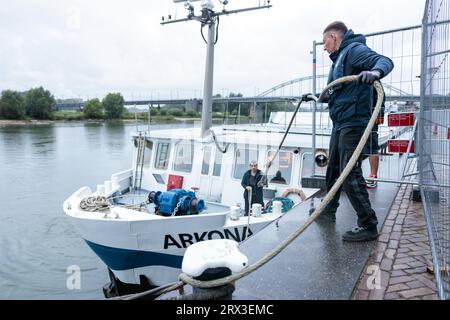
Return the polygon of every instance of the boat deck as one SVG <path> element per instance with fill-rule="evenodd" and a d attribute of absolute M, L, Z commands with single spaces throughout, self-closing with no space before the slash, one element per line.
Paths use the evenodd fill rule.
<path fill-rule="evenodd" d="M 240 280 L 236 284 L 234 299 L 283 300 L 300 300 L 304 299 L 321 300 L 349 300 L 368 259 L 375 242 L 361 243 L 344 243 L 341 238 L 344 233 L 356 226 L 356 214 L 350 204 L 346 195 L 342 192 L 341 205 L 337 213 L 337 224 L 326 222 L 314 222 L 307 230 L 279 255 L 267 264 L 252 274 Z M 277 224 L 274 223 L 252 237 L 240 246 L 240 250 L 249 258 L 250 263 L 254 262 L 276 246 L 296 229 L 307 219 L 312 200 L 317 205 L 321 199 L 314 199 L 303 203 L 281 218 Z M 379 230 L 383 225 L 386 217 L 398 191 L 400 185 L 379 183 L 378 188 L 369 191 L 371 201 L 379 221 Z M 381 161 L 380 166 L 380 176 L 387 176 L 388 170 L 391 175 L 393 169 L 389 167 L 389 161 Z M 366 160 L 364 172 L 368 172 Z M 393 156 L 399 161 L 398 156 Z"/>

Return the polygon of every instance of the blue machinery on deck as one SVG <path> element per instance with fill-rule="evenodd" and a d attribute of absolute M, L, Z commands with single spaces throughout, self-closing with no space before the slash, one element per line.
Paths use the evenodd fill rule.
<path fill-rule="evenodd" d="M 180 189 L 174 189 L 167 192 L 150 192 L 148 199 L 149 203 L 154 203 L 156 207 L 158 213 L 164 216 L 187 215 L 192 215 L 202 213 L 205 209 L 205 204 L 203 200 L 199 200 L 194 192 L 192 192 Z"/>

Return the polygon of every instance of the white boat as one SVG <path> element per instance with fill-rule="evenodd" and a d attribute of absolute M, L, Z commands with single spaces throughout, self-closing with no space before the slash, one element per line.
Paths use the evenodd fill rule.
<path fill-rule="evenodd" d="M 242 216 L 234 217 L 230 208 L 244 205 L 242 179 L 251 160 L 257 160 L 260 168 L 264 168 L 278 147 L 285 131 L 280 114 L 274 114 L 269 124 L 226 126 L 214 128 L 217 144 L 227 150 L 219 150 L 212 138 L 200 139 L 200 129 L 181 129 L 134 133 L 130 142 L 136 145 L 133 157 L 133 169 L 112 175 L 111 180 L 97 186 L 97 191 L 87 187 L 80 188 L 64 202 L 64 211 L 71 218 L 85 241 L 107 266 L 114 276 L 113 282 L 142 286 L 160 286 L 177 280 L 184 252 L 189 245 L 199 241 L 224 238 L 241 242 L 281 217 L 281 213 L 269 213 L 247 217 Z M 264 190 L 265 203 L 288 192 L 294 191 L 290 196 L 296 206 L 303 201 L 296 192 L 301 186 L 302 177 L 310 175 L 312 162 L 311 135 L 305 127 L 310 122 L 308 113 L 300 114 L 298 124 L 293 128 L 277 158 L 268 173 L 268 185 Z M 150 192 L 164 192 L 171 188 L 194 190 L 196 198 L 204 200 L 206 208 L 202 213 L 177 215 L 155 213 L 156 205 L 147 203 Z M 107 198 L 110 207 L 103 211 L 83 210 L 80 205 L 84 199 L 100 196 Z M 325 152 L 329 141 L 329 131 L 317 136 L 317 147 Z M 303 189 L 305 199 L 315 194 L 318 189 Z M 285 181 L 276 183 L 273 179 L 278 170 Z M 318 167 L 319 174 L 324 173 L 325 167 Z"/>

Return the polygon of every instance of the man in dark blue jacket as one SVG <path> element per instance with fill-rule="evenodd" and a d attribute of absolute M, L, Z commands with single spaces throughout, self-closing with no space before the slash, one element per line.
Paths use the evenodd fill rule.
<path fill-rule="evenodd" d="M 359 81 L 338 86 L 329 92 L 328 100 L 330 116 L 333 122 L 333 129 L 329 148 L 330 157 L 326 177 L 327 190 L 330 191 L 349 161 L 357 146 L 372 115 L 373 95 L 372 83 L 388 75 L 394 68 L 393 62 L 388 58 L 378 54 L 366 46 L 366 38 L 362 35 L 357 35 L 342 22 L 334 22 L 325 29 L 323 35 L 324 49 L 330 54 L 330 58 L 333 62 L 328 81 L 329 83 L 344 76 L 353 75 L 359 75 Z M 343 185 L 349 199 L 358 216 L 358 227 L 346 233 L 343 237 L 343 241 L 368 241 L 375 240 L 378 236 L 376 212 L 372 209 L 366 186 L 366 182 L 362 174 L 361 157 Z M 341 189 L 336 195 L 319 218 L 325 220 L 335 221 Z M 308 101 L 308 95 L 304 95 L 303 100 Z"/>

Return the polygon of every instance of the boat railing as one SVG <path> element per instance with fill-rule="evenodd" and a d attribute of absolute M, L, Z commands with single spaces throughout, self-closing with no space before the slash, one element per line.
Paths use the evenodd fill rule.
<path fill-rule="evenodd" d="M 133 169 L 129 169 L 112 175 L 112 180 L 117 179 L 118 183 L 120 187 L 120 191 L 122 192 L 125 190 L 129 189 L 132 185 Z"/>

